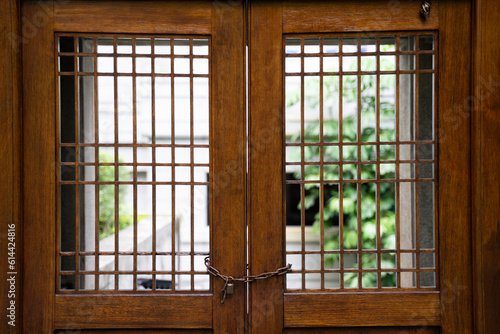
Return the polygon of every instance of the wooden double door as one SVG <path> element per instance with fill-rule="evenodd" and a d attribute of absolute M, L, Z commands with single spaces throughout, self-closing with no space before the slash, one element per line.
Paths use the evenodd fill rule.
<path fill-rule="evenodd" d="M 420 1 L 287 2 L 197 1 L 27 1 L 22 3 L 22 16 L 34 28 L 23 30 L 24 242 L 23 330 L 27 333 L 103 332 L 330 333 L 466 333 L 471 331 L 470 297 L 469 172 L 469 143 L 456 143 L 469 134 L 467 122 L 453 106 L 467 95 L 470 71 L 467 53 L 470 41 L 461 37 L 470 30 L 469 2 L 433 1 L 428 18 L 420 13 Z M 246 283 L 234 279 L 275 272 L 290 262 L 291 271 Z M 228 281 L 207 273 L 208 262 L 219 274 L 230 277 Z M 221 295 L 227 283 L 233 286 L 222 303 Z"/>

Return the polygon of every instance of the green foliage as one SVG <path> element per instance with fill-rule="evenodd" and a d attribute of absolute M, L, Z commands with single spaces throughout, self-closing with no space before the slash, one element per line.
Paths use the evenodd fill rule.
<path fill-rule="evenodd" d="M 109 184 L 101 184 L 99 187 L 99 238 L 102 239 L 115 233 L 115 185 Z M 133 217 L 130 212 L 130 208 L 125 204 L 126 188 L 120 185 L 118 188 L 118 215 L 119 219 L 118 226 L 120 230 L 129 226 L 133 223 Z M 115 166 L 110 166 L 100 166 L 99 171 L 99 181 L 115 181 Z M 114 162 L 114 157 L 112 154 L 104 152 L 99 154 L 99 160 L 103 163 L 110 163 Z M 131 177 L 125 167 L 120 166 L 118 172 L 119 180 L 127 180 Z"/>
<path fill-rule="evenodd" d="M 343 249 L 377 249 L 377 184 L 373 182 L 359 183 L 344 183 L 341 198 L 339 185 L 324 185 L 324 208 L 325 250 L 340 250 L 339 233 L 332 233 L 332 227 L 340 222 L 340 199 L 343 205 Z M 323 178 L 329 180 L 337 180 L 341 172 L 344 180 L 365 180 L 376 179 L 377 145 L 343 145 L 341 154 L 344 162 L 352 160 L 353 164 L 335 165 L 324 165 Z M 376 76 L 362 75 L 360 84 L 361 130 L 359 137 L 360 142 L 376 142 Z M 394 184 L 386 183 L 379 183 L 380 191 L 379 199 L 380 203 L 380 249 L 395 249 L 395 193 Z M 358 115 L 356 110 L 351 110 L 358 105 L 358 80 L 356 76 L 344 76 L 342 98 L 343 98 L 342 141 L 346 143 L 358 141 Z M 339 121 L 333 106 L 339 106 L 339 78 L 332 76 L 323 76 L 324 107 L 323 138 L 324 143 L 339 141 Z M 386 97 L 394 94 L 395 86 L 394 77 L 381 75 L 380 86 L 380 141 L 394 140 L 394 126 L 385 126 L 381 123 L 385 120 L 394 122 L 395 109 L 394 100 Z M 320 86 L 308 80 L 305 85 L 304 108 L 315 108 L 319 102 L 319 92 L 313 89 Z M 305 184 L 307 193 L 304 203 L 306 209 L 313 207 L 320 199 L 318 184 Z M 320 121 L 306 124 L 304 135 L 304 142 L 317 142 L 320 134 Z M 338 162 L 340 153 L 338 146 L 323 146 L 323 161 Z M 360 255 L 358 261 L 362 263 L 363 268 L 378 268 L 376 252 Z M 307 161 L 320 161 L 320 146 L 305 146 L 304 157 Z M 305 165 L 304 180 L 320 180 L 320 167 L 314 165 Z M 380 179 L 395 179 L 395 164 L 380 164 Z M 380 145 L 380 160 L 394 160 L 394 145 Z M 380 267 L 386 269 L 395 267 L 395 254 L 386 253 L 380 260 Z M 363 287 L 377 287 L 377 275 L 373 273 L 365 273 L 362 277 Z M 381 286 L 395 286 L 396 277 L 394 273 L 381 273 Z M 291 107 L 300 102 L 300 90 L 293 92 L 287 92 L 287 106 Z M 346 287 L 358 287 L 357 273 L 347 273 L 344 277 Z M 338 259 L 338 254 L 327 254 L 325 258 L 325 266 L 332 268 Z M 313 231 L 320 234 L 320 214 L 316 213 Z M 293 153 L 295 161 L 300 161 L 300 148 L 296 147 Z M 300 142 L 300 132 L 292 135 L 291 142 Z M 356 164 L 359 158 L 363 161 L 374 161 L 374 164 Z M 358 224 L 358 210 L 361 206 L 361 219 Z M 361 228 L 360 240 L 358 240 L 358 228 Z M 295 176 L 300 179 L 300 170 Z"/>

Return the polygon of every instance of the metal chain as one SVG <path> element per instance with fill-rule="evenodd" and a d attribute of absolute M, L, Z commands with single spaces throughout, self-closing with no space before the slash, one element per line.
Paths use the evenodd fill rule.
<path fill-rule="evenodd" d="M 234 282 L 250 283 L 257 280 L 261 280 L 269 278 L 275 276 L 280 276 L 285 274 L 291 270 L 292 265 L 290 264 L 284 267 L 279 268 L 275 271 L 271 272 L 267 272 L 256 275 L 247 275 L 240 278 L 235 278 L 231 276 L 221 274 L 219 270 L 211 266 L 210 262 L 210 258 L 207 256 L 205 259 L 205 265 L 209 274 L 215 277 L 219 277 L 225 281 L 225 283 L 221 292 L 221 303 L 224 303 L 227 293 L 228 286 Z"/>

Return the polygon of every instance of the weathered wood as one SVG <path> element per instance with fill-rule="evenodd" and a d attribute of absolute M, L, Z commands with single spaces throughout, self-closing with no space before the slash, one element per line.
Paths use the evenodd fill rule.
<path fill-rule="evenodd" d="M 470 113 L 468 109 L 468 98 L 471 92 L 471 42 L 469 38 L 471 29 L 471 7 L 469 1 L 440 1 L 439 62 L 438 139 L 439 184 L 438 195 L 438 219 L 439 257 L 442 323 L 442 333 L 472 333 L 471 237 L 471 186 Z"/>
<path fill-rule="evenodd" d="M 335 32 L 376 31 L 416 30 L 429 29 L 438 29 L 439 1 L 432 1 L 432 13 L 427 20 L 423 20 L 420 13 L 420 6 L 422 2 L 417 0 L 407 1 L 389 1 L 363 0 L 349 1 L 349 7 L 342 1 L 284 1 L 283 10 L 283 33 L 312 33 Z"/>
<path fill-rule="evenodd" d="M 285 294 L 285 327 L 343 327 L 366 326 L 438 326 L 440 322 L 440 305 L 438 293 L 343 293 L 339 294 L 323 293 L 319 294 Z"/>
<path fill-rule="evenodd" d="M 211 3 L 207 1 L 160 2 L 156 1 L 63 1 L 56 4 L 54 9 L 55 19 L 54 27 L 56 31 L 78 32 L 135 33 L 189 34 L 211 34 Z M 90 17 L 93 23 L 89 24 Z"/>
<path fill-rule="evenodd" d="M 472 164 L 473 186 L 473 226 L 474 268 L 473 272 L 474 288 L 474 305 L 475 333 L 500 333 L 500 322 L 497 317 L 500 312 L 500 290 L 498 286 L 500 275 L 500 268 L 497 260 L 500 255 L 500 171 L 496 166 L 500 166 L 500 123 L 499 119 L 500 101 L 500 48 L 497 42 L 500 38 L 500 1 L 492 1 L 476 0 L 475 5 L 475 15 L 473 37 L 473 93 L 468 105 L 474 108 L 472 121 L 473 125 Z"/>
<path fill-rule="evenodd" d="M 150 295 L 146 296 L 132 295 L 101 295 L 90 296 L 57 296 L 55 310 L 55 329 L 107 328 L 210 328 L 212 324 L 212 295 L 192 295 L 188 296 L 176 295 Z"/>
<path fill-rule="evenodd" d="M 2 284 L 0 284 L 0 300 L 4 314 L 0 320 L 0 333 L 20 333 L 22 328 L 22 306 L 21 302 L 22 266 L 22 222 L 21 171 L 22 149 L 21 144 L 20 81 L 20 33 L 18 17 L 19 11 L 17 0 L 1 0 L 0 5 L 2 9 L 0 13 L 0 74 L 0 92 L 2 92 L 2 100 L 0 104 L 0 171 L 0 182 L 1 186 L 0 197 L 0 248 L 3 253 L 0 259 L 0 277 Z M 8 254 L 12 249 L 15 263 L 9 262 L 12 256 Z M 8 308 L 14 308 L 14 314 L 10 318 L 11 312 Z M 12 276 L 16 278 L 12 281 L 6 281 Z M 9 229 L 15 233 L 9 235 Z M 13 240 L 9 240 L 11 236 L 15 236 Z M 11 276 L 9 272 L 16 272 Z"/>
<path fill-rule="evenodd" d="M 282 88 L 282 42 L 281 21 L 282 15 L 281 6 L 259 1 L 251 3 L 249 19 L 249 69 L 250 94 L 249 115 L 250 146 L 249 157 L 249 272 L 254 275 L 275 270 L 283 266 L 283 189 L 282 185 L 283 171 L 282 157 L 283 143 L 283 134 L 282 119 L 283 115 Z M 283 327 L 283 278 L 279 277 L 263 281 L 257 281 L 250 284 L 250 327 L 254 333 L 279 333 Z"/>

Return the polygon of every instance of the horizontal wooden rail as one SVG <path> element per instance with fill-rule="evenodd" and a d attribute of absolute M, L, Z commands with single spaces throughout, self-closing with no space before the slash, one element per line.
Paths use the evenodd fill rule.
<path fill-rule="evenodd" d="M 349 2 L 350 6 L 346 6 L 344 2 L 338 1 L 333 3 L 329 1 L 285 1 L 283 8 L 283 33 L 316 33 L 333 32 L 376 31 L 415 30 L 438 29 L 438 22 L 439 4 L 436 0 L 432 2 L 432 10 L 428 19 L 424 20 L 420 13 L 420 1 L 387 1 L 385 6 L 381 1 L 354 0 Z"/>
<path fill-rule="evenodd" d="M 436 326 L 440 324 L 440 302 L 439 293 L 435 292 L 427 293 L 383 293 L 314 293 L 284 294 L 285 327 L 324 327 L 337 326 L 341 327 L 376 326 Z"/>
<path fill-rule="evenodd" d="M 139 295 L 101 295 L 90 295 L 56 296 L 55 317 L 55 329 L 84 328 L 185 328 L 186 324 L 191 328 L 212 328 L 212 295 L 167 295 L 163 294 L 143 296 Z"/>
<path fill-rule="evenodd" d="M 64 5 L 56 3 L 54 10 L 54 30 L 60 32 L 102 32 L 113 33 L 188 34 L 210 34 L 212 7 L 209 1 L 193 1 L 171 2 L 139 1 L 132 2 L 120 1 L 64 1 Z M 88 24 L 91 17 L 93 24 Z"/>

